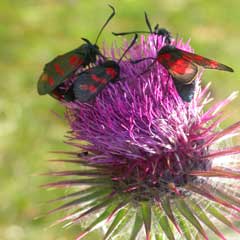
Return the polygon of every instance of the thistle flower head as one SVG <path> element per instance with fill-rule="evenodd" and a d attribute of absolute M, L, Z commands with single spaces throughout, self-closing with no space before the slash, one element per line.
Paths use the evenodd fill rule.
<path fill-rule="evenodd" d="M 61 161 L 75 164 L 75 170 L 49 173 L 58 176 L 74 176 L 74 178 L 47 184 L 48 187 L 73 187 L 78 190 L 57 200 L 73 199 L 53 211 L 64 209 L 74 209 L 71 213 L 58 221 L 70 224 L 80 223 L 88 214 L 97 213 L 92 222 L 76 239 L 82 239 L 87 233 L 104 224 L 105 228 L 104 239 L 109 239 L 116 236 L 124 236 L 124 239 L 135 239 L 139 238 L 152 239 L 162 239 L 164 234 L 168 240 L 176 239 L 181 236 L 185 239 L 191 239 L 200 234 L 204 239 L 208 239 L 205 226 L 221 238 L 225 239 L 212 219 L 216 219 L 234 230 L 240 232 L 231 222 L 226 215 L 230 217 L 239 213 L 240 209 L 240 201 L 234 187 L 240 177 L 237 164 L 229 166 L 229 156 L 239 154 L 240 150 L 238 146 L 218 149 L 219 142 L 238 133 L 240 129 L 240 122 L 222 130 L 217 127 L 223 120 L 221 109 L 235 98 L 236 93 L 204 111 L 204 107 L 210 102 L 209 93 L 209 85 L 201 90 L 200 83 L 201 72 L 195 81 L 194 99 L 189 103 L 184 102 L 178 94 L 167 70 L 161 65 L 156 62 L 149 67 L 152 62 L 148 60 L 133 64 L 131 60 L 149 57 L 155 58 L 158 50 L 164 46 L 164 37 L 152 35 L 147 37 L 141 36 L 140 41 L 128 53 L 127 58 L 120 62 L 120 80 L 115 83 L 109 83 L 92 103 L 81 103 L 77 101 L 70 103 L 64 103 L 66 110 L 66 116 L 71 129 L 68 139 L 68 143 L 75 147 L 75 151 L 67 153 L 72 158 Z M 129 44 L 125 41 L 120 48 L 115 46 L 109 50 L 105 48 L 105 54 L 116 61 Z M 191 51 L 189 44 L 181 41 L 173 42 L 175 46 L 184 50 Z M 220 164 L 218 160 L 224 156 L 224 163 Z"/>

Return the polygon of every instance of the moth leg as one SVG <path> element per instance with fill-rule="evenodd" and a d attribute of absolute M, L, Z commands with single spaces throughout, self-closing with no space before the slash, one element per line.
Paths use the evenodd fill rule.
<path fill-rule="evenodd" d="M 115 83 L 119 81 L 121 79 L 118 78 L 116 78 L 109 81 L 114 84 Z"/>

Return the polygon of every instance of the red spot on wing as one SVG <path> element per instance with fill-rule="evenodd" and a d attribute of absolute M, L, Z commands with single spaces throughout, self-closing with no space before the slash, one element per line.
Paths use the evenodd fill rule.
<path fill-rule="evenodd" d="M 48 82 L 50 86 L 53 86 L 54 85 L 54 81 L 53 77 L 49 76 L 48 78 Z"/>
<path fill-rule="evenodd" d="M 173 56 L 169 53 L 165 53 L 161 55 L 163 59 L 164 58 L 166 60 L 170 60 L 172 57 Z"/>
<path fill-rule="evenodd" d="M 176 59 L 176 58 L 169 53 L 163 53 L 165 54 L 160 54 L 157 58 L 158 62 L 168 69 L 169 70 L 176 74 L 180 74 L 182 75 L 188 72 L 188 68 L 190 67 L 190 63 L 183 58 Z"/>
<path fill-rule="evenodd" d="M 176 60 L 176 61 L 172 63 L 172 62 L 169 63 L 170 67 L 170 68 L 174 73 L 183 75 L 184 74 L 188 73 L 192 68 L 190 67 L 190 63 L 189 63 L 186 61 L 182 59 L 180 59 Z"/>
<path fill-rule="evenodd" d="M 62 67 L 58 64 L 54 64 L 55 71 L 61 76 L 64 76 L 64 70 L 60 68 Z"/>
<path fill-rule="evenodd" d="M 99 83 L 104 84 L 108 83 L 107 82 L 107 80 L 103 78 L 96 76 L 98 75 L 92 74 L 91 77 L 92 80 Z"/>
<path fill-rule="evenodd" d="M 43 73 L 40 78 L 40 82 L 41 81 L 45 82 L 48 81 L 48 74 L 47 73 Z"/>
<path fill-rule="evenodd" d="M 95 93 L 97 89 L 94 85 L 81 84 L 83 85 L 80 85 L 80 89 L 84 91 L 90 91 L 91 93 Z"/>
<path fill-rule="evenodd" d="M 186 59 L 190 61 L 194 61 L 192 62 L 198 63 L 203 62 L 205 58 L 203 56 L 188 52 L 182 51 L 181 50 L 182 56 L 182 58 Z"/>
<path fill-rule="evenodd" d="M 97 89 L 96 88 L 94 85 L 90 85 L 88 89 L 91 93 L 95 93 Z"/>
<path fill-rule="evenodd" d="M 110 76 L 112 77 L 110 78 L 115 78 L 117 74 L 116 70 L 113 68 L 109 68 L 111 67 L 107 68 L 106 69 L 106 73 Z"/>
<path fill-rule="evenodd" d="M 70 57 L 69 61 L 70 65 L 77 66 L 81 65 L 83 62 L 83 61 L 79 56 L 75 55 L 74 55 Z"/>
<path fill-rule="evenodd" d="M 210 61 L 209 65 L 211 66 L 209 67 L 216 68 L 219 66 L 219 63 L 215 61 Z"/>
<path fill-rule="evenodd" d="M 160 64 L 163 64 L 166 68 L 170 68 L 172 64 L 173 65 L 174 65 L 176 61 L 176 60 L 172 54 L 168 53 L 166 53 L 158 55 L 157 60 Z"/>
<path fill-rule="evenodd" d="M 88 90 L 88 85 L 87 84 L 83 84 L 81 85 L 80 85 L 79 89 L 80 87 L 80 89 L 85 91 Z"/>
<path fill-rule="evenodd" d="M 219 63 L 213 60 L 211 60 L 200 55 L 189 53 L 191 54 L 183 54 L 183 57 L 201 66 L 210 68 L 215 69 L 219 67 Z"/>
<path fill-rule="evenodd" d="M 191 59 L 198 61 L 203 61 L 204 59 L 205 58 L 199 55 L 193 55 L 193 58 Z"/>

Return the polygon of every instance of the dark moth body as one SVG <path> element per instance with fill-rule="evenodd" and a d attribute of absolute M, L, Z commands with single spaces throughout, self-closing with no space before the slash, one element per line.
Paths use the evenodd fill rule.
<path fill-rule="evenodd" d="M 60 94 L 62 90 L 58 87 L 80 67 L 86 67 L 91 63 L 95 63 L 97 59 L 97 55 L 105 58 L 101 53 L 98 46 L 96 44 L 102 32 L 112 18 L 115 14 L 115 10 L 110 4 L 109 6 L 112 10 L 112 12 L 105 23 L 100 30 L 97 36 L 95 44 L 93 44 L 88 40 L 84 38 L 81 39 L 86 42 L 79 47 L 62 55 L 58 56 L 51 61 L 45 65 L 43 72 L 40 77 L 38 81 L 38 87 L 37 85 L 38 93 L 41 95 L 45 94 L 49 94 L 54 97 Z"/>
<path fill-rule="evenodd" d="M 49 95 L 56 99 L 60 101 L 68 101 L 66 102 L 74 101 L 75 98 L 74 94 L 72 90 L 66 90 L 64 84 L 61 84 L 55 88 L 50 94 L 49 92 Z"/>
<path fill-rule="evenodd" d="M 158 52 L 156 61 L 157 61 L 167 69 L 169 73 L 172 77 L 177 91 L 180 96 L 184 101 L 189 102 L 191 101 L 194 95 L 195 85 L 195 80 L 199 71 L 200 67 L 207 69 L 215 69 L 225 71 L 233 72 L 233 69 L 225 65 L 213 60 L 204 57 L 199 55 L 181 50 L 173 46 L 165 46 Z"/>
<path fill-rule="evenodd" d="M 194 95 L 196 82 L 194 81 L 191 83 L 186 85 L 181 83 L 181 82 L 174 80 L 173 79 L 175 87 L 179 95 L 183 100 L 183 101 L 188 102 L 189 102 L 193 99 Z"/>
<path fill-rule="evenodd" d="M 75 99 L 81 102 L 88 102 L 94 99 L 98 93 L 100 93 L 106 86 L 109 82 L 115 83 L 118 78 L 119 78 L 120 70 L 119 64 L 114 61 L 109 60 L 104 62 L 104 63 L 92 68 L 91 69 L 80 74 L 78 78 L 75 81 L 70 91 L 74 90 L 73 91 Z"/>
<path fill-rule="evenodd" d="M 96 56 L 100 54 L 99 49 L 97 45 L 91 45 L 90 43 L 86 43 L 75 49 L 62 55 L 60 55 L 55 58 L 50 62 L 45 65 L 43 72 L 39 79 L 38 84 L 38 92 L 40 95 L 47 94 L 51 93 L 55 88 L 65 81 L 66 78 L 68 77 L 81 66 L 84 67 L 96 61 Z"/>

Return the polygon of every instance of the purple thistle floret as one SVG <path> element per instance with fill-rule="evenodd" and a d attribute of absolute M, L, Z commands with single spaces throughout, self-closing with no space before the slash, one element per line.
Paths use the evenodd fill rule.
<path fill-rule="evenodd" d="M 231 157 L 240 153 L 240 146 L 219 149 L 219 142 L 238 134 L 240 129 L 240 121 L 223 130 L 219 129 L 219 124 L 225 119 L 222 115 L 222 108 L 228 104 L 236 97 L 235 93 L 204 111 L 205 106 L 211 101 L 209 94 L 209 84 L 202 90 L 200 84 L 201 72 L 197 78 L 194 98 L 190 103 L 184 102 L 178 94 L 171 77 L 166 69 L 156 62 L 150 69 L 151 59 L 134 64 L 130 61 L 147 57 L 156 57 L 157 52 L 156 44 L 160 50 L 164 45 L 164 38 L 151 35 L 146 38 L 142 36 L 139 42 L 128 52 L 127 59 L 120 62 L 121 73 L 120 80 L 116 83 L 109 83 L 93 102 L 88 103 L 72 102 L 63 104 L 66 108 L 66 117 L 72 129 L 67 142 L 78 149 L 74 152 L 67 152 L 73 158 L 61 160 L 79 165 L 80 169 L 71 171 L 55 172 L 49 174 L 56 176 L 76 176 L 77 178 L 47 184 L 47 187 L 77 187 L 78 191 L 57 200 L 76 198 L 53 211 L 75 207 L 73 212 L 58 222 L 79 223 L 83 217 L 93 213 L 100 213 L 85 230 L 76 238 L 79 240 L 102 223 L 109 225 L 105 233 L 104 239 L 110 239 L 114 236 L 122 235 L 126 239 L 137 239 L 137 236 L 143 236 L 142 229 L 145 229 L 145 239 L 161 239 L 164 234 L 168 240 L 177 239 L 175 231 L 185 239 L 196 239 L 196 234 L 200 234 L 204 239 L 208 239 L 203 223 L 221 239 L 226 239 L 215 225 L 214 218 L 236 231 L 240 232 L 227 217 L 239 216 L 240 208 L 240 200 L 233 184 L 239 185 L 240 172 L 238 164 L 232 165 L 237 160 Z M 122 48 L 113 47 L 108 54 L 109 58 L 117 61 L 128 45 L 125 41 Z M 171 43 L 182 50 L 192 51 L 188 43 L 176 42 Z M 147 72 L 141 73 L 149 68 Z"/>

